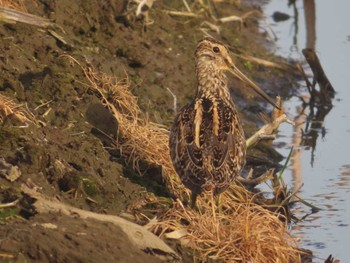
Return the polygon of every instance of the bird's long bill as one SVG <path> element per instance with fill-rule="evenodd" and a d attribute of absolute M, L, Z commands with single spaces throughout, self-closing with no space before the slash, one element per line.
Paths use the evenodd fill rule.
<path fill-rule="evenodd" d="M 244 82 L 248 84 L 251 88 L 268 102 L 275 107 L 279 109 L 281 108 L 266 94 L 266 93 L 253 82 L 239 70 L 236 66 L 232 65 L 231 66 L 229 69 L 229 73 L 230 72 L 239 79 Z"/>

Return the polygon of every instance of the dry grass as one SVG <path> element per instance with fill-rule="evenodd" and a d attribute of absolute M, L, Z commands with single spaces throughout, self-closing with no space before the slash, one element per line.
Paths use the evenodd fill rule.
<path fill-rule="evenodd" d="M 200 212 L 188 208 L 184 208 L 179 201 L 165 214 L 159 218 L 160 223 L 156 224 L 153 228 L 154 232 L 162 236 L 166 233 L 179 230 L 180 229 L 185 230 L 187 234 L 181 239 L 182 243 L 196 251 L 195 261 L 220 260 L 224 262 L 300 262 L 300 253 L 296 248 L 296 242 L 289 234 L 285 225 L 271 212 L 251 202 L 250 196 L 247 196 L 247 200 L 238 202 L 234 201 L 221 200 L 225 205 L 219 205 L 220 209 L 212 202 L 201 202 Z"/>
<path fill-rule="evenodd" d="M 33 121 L 32 117 L 28 112 L 28 111 L 23 108 L 23 105 L 18 104 L 12 100 L 12 99 L 0 94 L 0 121 L 4 121 L 4 119 L 8 116 L 12 115 L 13 116 L 22 123 L 28 122 L 32 122 Z"/>
<path fill-rule="evenodd" d="M 27 12 L 27 10 L 24 4 L 24 0 L 0 0 L 0 5 L 1 7 L 5 7 L 20 11 L 25 12 Z"/>
<path fill-rule="evenodd" d="M 90 68 L 82 68 L 87 78 L 92 89 L 98 93 L 102 102 L 112 113 L 115 117 L 118 123 L 118 140 L 116 143 L 122 154 L 133 167 L 135 170 L 139 171 L 139 161 L 143 161 L 160 166 L 162 169 L 162 175 L 170 191 L 179 197 L 188 198 L 189 192 L 183 185 L 176 174 L 169 156 L 168 139 L 168 131 L 159 125 L 148 120 L 147 115 L 143 114 L 137 103 L 137 97 L 132 94 L 130 90 L 130 84 L 128 79 L 118 80 L 103 73 L 93 72 Z M 70 57 L 69 58 L 80 65 L 74 58 Z"/>
<path fill-rule="evenodd" d="M 300 262 L 300 253 L 297 249 L 295 241 L 289 234 L 285 225 L 278 218 L 279 214 L 273 213 L 254 203 L 256 196 L 239 185 L 233 185 L 220 196 L 219 208 L 215 205 L 215 201 L 209 196 L 200 196 L 197 201 L 198 211 L 183 207 L 181 201 L 174 202 L 172 207 L 158 218 L 157 222 L 151 227 L 154 232 L 161 236 L 167 233 L 180 230 L 186 234 L 179 237 L 183 245 L 194 249 L 197 259 L 205 261 L 209 258 L 222 260 L 228 262 Z M 180 198 L 188 198 L 188 190 L 184 188 L 175 172 L 169 155 L 168 142 L 168 131 L 162 127 L 148 120 L 147 115 L 143 114 L 137 104 L 137 99 L 130 91 L 130 84 L 127 78 L 119 81 L 103 73 L 98 73 L 83 67 L 73 57 L 68 58 L 80 65 L 89 82 L 88 86 L 96 92 L 101 101 L 113 114 L 118 122 L 119 130 L 117 146 L 137 171 L 139 161 L 143 160 L 162 167 L 163 177 L 169 189 Z"/>

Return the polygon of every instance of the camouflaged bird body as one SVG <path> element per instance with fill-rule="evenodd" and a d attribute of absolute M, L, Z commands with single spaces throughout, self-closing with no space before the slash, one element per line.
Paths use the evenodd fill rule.
<path fill-rule="evenodd" d="M 193 194 L 199 194 L 204 190 L 213 190 L 213 194 L 219 194 L 227 189 L 234 179 L 241 171 L 245 163 L 246 147 L 244 134 L 238 114 L 230 96 L 227 86 L 225 77 L 220 71 L 208 68 L 201 68 L 199 64 L 197 70 L 198 85 L 197 94 L 194 100 L 186 106 L 182 108 L 176 119 L 171 132 L 169 145 L 171 157 L 173 161 L 175 169 L 185 186 L 192 190 Z"/>
<path fill-rule="evenodd" d="M 212 190 L 213 194 L 219 194 L 229 187 L 234 178 L 239 175 L 246 161 L 246 145 L 244 133 L 236 109 L 229 92 L 224 72 L 229 72 L 237 79 L 245 83 L 273 106 L 280 108 L 270 97 L 236 67 L 230 55 L 229 49 L 220 42 L 210 37 L 206 37 L 198 43 L 195 53 L 197 79 L 198 83 L 196 95 L 193 101 L 181 109 L 172 128 L 169 143 L 170 153 L 175 169 L 185 186 L 192 191 L 191 206 L 195 208 L 196 198 L 203 190 Z"/>

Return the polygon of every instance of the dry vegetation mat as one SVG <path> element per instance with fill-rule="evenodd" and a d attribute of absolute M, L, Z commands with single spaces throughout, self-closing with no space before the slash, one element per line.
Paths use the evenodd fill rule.
<path fill-rule="evenodd" d="M 103 104 L 109 109 L 116 119 L 118 123 L 118 134 L 116 144 L 121 152 L 136 171 L 139 171 L 139 162 L 142 160 L 162 167 L 163 177 L 170 191 L 179 197 L 189 195 L 189 191 L 183 186 L 180 180 L 177 176 L 170 159 L 168 145 L 168 131 L 160 125 L 149 121 L 146 115 L 142 113 L 137 103 L 137 97 L 132 94 L 130 90 L 130 83 L 127 78 L 119 80 L 100 72 L 95 72 L 91 69 L 82 67 L 78 61 L 71 57 L 68 58 L 81 66 L 88 81 L 87 85 L 95 91 Z"/>
<path fill-rule="evenodd" d="M 3 122 L 7 117 L 11 117 L 12 116 L 16 119 L 21 123 L 31 122 L 33 119 L 30 113 L 25 109 L 23 105 L 17 103 L 12 99 L 6 96 L 0 94 L 0 122 Z"/>
<path fill-rule="evenodd" d="M 205 195 L 198 198 L 198 208 L 194 210 L 184 206 L 181 201 L 189 197 L 188 192 L 181 183 L 173 168 L 169 155 L 168 142 L 168 131 L 163 127 L 155 123 L 150 122 L 145 114 L 141 112 L 137 104 L 137 98 L 130 92 L 130 84 L 127 78 L 120 80 L 102 73 L 94 71 L 90 68 L 84 67 L 75 59 L 71 57 L 65 57 L 81 67 L 87 79 L 86 85 L 94 91 L 101 101 L 112 113 L 118 122 L 118 138 L 115 144 L 127 160 L 138 170 L 140 159 L 162 167 L 162 174 L 167 187 L 178 198 L 166 212 L 151 220 L 147 227 L 160 236 L 180 240 L 182 245 L 194 249 L 196 258 L 202 260 L 213 259 L 234 262 L 300 262 L 300 254 L 295 240 L 289 233 L 285 224 L 280 220 L 281 214 L 269 211 L 256 203 L 256 196 L 240 185 L 232 185 L 229 190 L 222 194 L 219 201 Z"/>

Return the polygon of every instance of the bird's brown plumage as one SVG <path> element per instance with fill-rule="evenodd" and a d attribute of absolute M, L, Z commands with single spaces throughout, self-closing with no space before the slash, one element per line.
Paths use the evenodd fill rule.
<path fill-rule="evenodd" d="M 196 60 L 196 66 L 198 85 L 196 95 L 192 102 L 182 108 L 176 118 L 171 131 L 169 144 L 171 157 L 176 171 L 180 177 L 184 185 L 191 190 L 194 195 L 200 194 L 203 190 L 213 190 L 213 194 L 218 194 L 227 189 L 237 175 L 241 172 L 246 160 L 246 149 L 245 138 L 241 123 L 236 109 L 229 92 L 227 85 L 226 78 L 223 71 L 229 68 L 232 63 L 232 60 L 226 47 L 221 43 L 211 38 L 206 38 L 200 41 L 195 52 Z"/>

